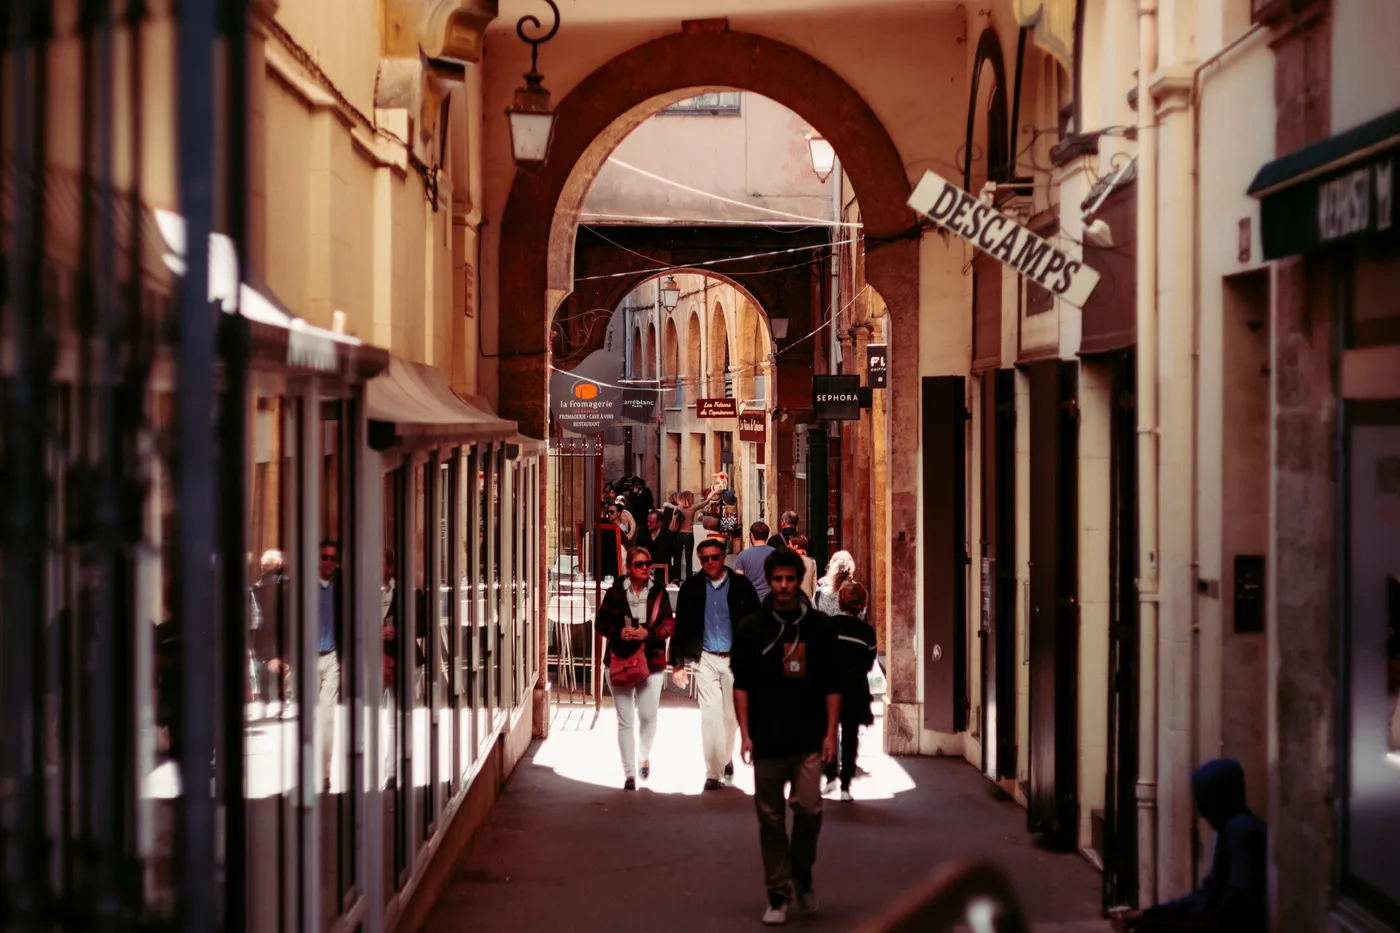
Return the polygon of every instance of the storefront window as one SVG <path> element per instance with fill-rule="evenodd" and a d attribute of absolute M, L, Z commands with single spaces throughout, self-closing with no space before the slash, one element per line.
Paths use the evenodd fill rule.
<path fill-rule="evenodd" d="M 451 605 L 453 590 L 450 571 L 451 556 L 455 550 L 451 539 L 453 475 L 450 460 L 439 462 L 436 469 L 437 481 L 435 489 L 437 541 L 434 554 L 435 582 L 432 679 L 434 686 L 434 730 L 439 809 L 443 809 L 452 796 L 456 769 L 453 738 L 454 729 L 455 697 L 451 675 L 454 663 Z"/>
<path fill-rule="evenodd" d="M 475 501 L 476 479 L 475 453 L 473 448 L 462 448 L 458 453 L 458 493 L 456 505 L 457 524 L 455 533 L 460 540 L 459 620 L 460 634 L 458 641 L 459 690 L 461 695 L 458 713 L 462 773 L 464 777 L 476 759 L 475 719 L 477 706 L 477 642 L 475 626 L 478 617 L 476 602 L 476 581 L 478 569 L 473 505 Z"/>
<path fill-rule="evenodd" d="M 396 891 L 408 868 L 411 833 L 407 818 L 412 815 L 407 803 L 411 782 L 398 779 L 405 771 L 404 722 L 411 705 L 404 699 L 410 695 L 405 641 L 409 629 L 404 623 L 409 617 L 403 574 L 405 545 L 406 470 L 400 467 L 383 476 L 383 544 L 381 596 L 383 655 L 381 666 L 383 681 L 380 721 L 380 752 L 382 780 L 384 891 Z"/>
<path fill-rule="evenodd" d="M 1390 922 L 1400 918 L 1400 873 L 1394 869 L 1393 844 L 1400 835 L 1400 459 L 1400 399 L 1348 400 L 1345 454 L 1347 554 L 1344 576 L 1347 669 L 1343 673 L 1347 699 L 1346 866 L 1343 889 L 1366 907 Z M 1400 316 L 1393 297 L 1400 260 L 1359 249 L 1352 292 L 1349 347 L 1382 347 L 1393 342 Z"/>
<path fill-rule="evenodd" d="M 300 667 L 300 646 L 294 601 L 298 549 L 294 532 L 297 509 L 292 483 L 295 472 L 296 403 L 280 394 L 279 380 L 267 375 L 257 377 L 248 415 L 249 470 L 248 533 L 248 642 L 251 678 L 244 740 L 246 837 L 248 860 L 248 919 L 251 930 L 294 929 L 295 907 L 279 896 L 287 879 L 297 874 L 295 851 L 281 840 L 297 838 L 296 792 L 301 783 L 299 747 L 300 735 L 293 670 Z"/>
<path fill-rule="evenodd" d="M 432 797 L 428 790 L 431 771 L 431 746 L 429 732 L 429 710 L 427 702 L 427 684 L 424 676 L 427 660 L 429 570 L 428 559 L 429 508 L 428 489 L 430 483 L 429 464 L 423 464 L 414 468 L 414 509 L 413 562 L 415 631 L 413 640 L 414 670 L 412 689 L 412 744 L 413 806 L 417 822 L 416 840 L 421 844 L 429 838 L 433 822 Z"/>

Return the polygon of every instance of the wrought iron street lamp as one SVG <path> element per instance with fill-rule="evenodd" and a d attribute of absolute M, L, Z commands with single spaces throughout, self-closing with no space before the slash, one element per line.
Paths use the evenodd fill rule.
<path fill-rule="evenodd" d="M 664 282 L 660 290 L 660 299 L 667 312 L 673 311 L 678 303 L 680 295 L 680 290 L 674 276 L 668 276 Z"/>
<path fill-rule="evenodd" d="M 825 183 L 834 170 L 836 154 L 833 145 L 814 129 L 807 137 L 813 170 L 821 182 Z"/>
<path fill-rule="evenodd" d="M 527 23 L 537 30 L 543 27 L 541 21 L 531 13 L 521 17 L 517 24 L 517 33 L 520 39 L 531 46 L 531 68 L 524 76 L 526 84 L 517 90 L 512 106 L 507 109 L 511 138 L 513 159 L 521 168 L 536 168 L 546 160 L 551 142 L 555 118 L 550 106 L 550 94 L 542 85 L 543 76 L 537 70 L 538 47 L 554 37 L 560 26 L 560 12 L 554 0 L 544 0 L 555 15 L 553 25 L 544 35 L 532 39 L 525 31 Z"/>

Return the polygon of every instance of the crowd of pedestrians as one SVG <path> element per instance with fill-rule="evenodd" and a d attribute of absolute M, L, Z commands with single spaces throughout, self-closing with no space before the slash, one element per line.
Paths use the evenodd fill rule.
<path fill-rule="evenodd" d="M 762 921 L 771 925 L 817 910 L 813 876 L 825 793 L 839 788 L 841 801 L 850 801 L 862 727 L 874 723 L 868 675 L 876 661 L 876 636 L 866 617 L 868 590 L 855 580 L 855 561 L 845 550 L 833 555 L 821 579 L 794 511 L 783 512 L 776 532 L 760 520 L 749 525 L 743 548 L 732 555 L 739 533 L 722 513 L 726 489 L 673 493 L 660 509 L 650 507 L 650 493 L 639 479 L 630 477 L 607 487 L 601 515 L 625 531 L 626 556 L 598 608 L 596 627 L 607 643 L 604 661 L 616 711 L 624 791 L 634 791 L 651 777 L 651 756 L 667 669 L 676 687 L 694 691 L 700 713 L 700 742 L 705 792 L 721 792 L 733 784 L 735 746 L 754 772 L 754 796 L 767 899 Z M 665 582 L 679 582 L 673 613 Z"/>

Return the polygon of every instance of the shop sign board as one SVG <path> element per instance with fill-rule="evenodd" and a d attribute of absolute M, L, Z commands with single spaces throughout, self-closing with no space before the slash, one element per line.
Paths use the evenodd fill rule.
<path fill-rule="evenodd" d="M 860 420 L 860 377 L 851 373 L 850 375 L 817 375 L 813 377 L 813 399 L 814 419 L 818 421 Z"/>
<path fill-rule="evenodd" d="M 762 410 L 753 410 L 740 413 L 738 425 L 740 441 L 762 443 L 766 442 L 766 413 Z"/>
<path fill-rule="evenodd" d="M 620 413 L 623 418 L 643 424 L 651 423 L 655 418 L 659 393 L 658 389 L 647 387 L 627 387 L 622 392 L 621 409 Z"/>
<path fill-rule="evenodd" d="M 1367 161 L 1263 196 L 1261 206 L 1261 234 L 1264 259 L 1269 260 L 1308 252 L 1348 240 L 1382 235 L 1394 230 L 1394 181 L 1397 152 L 1393 149 Z"/>
<path fill-rule="evenodd" d="M 867 346 L 867 358 L 868 388 L 873 389 L 887 389 L 888 363 L 888 347 L 884 344 L 871 344 Z"/>
<path fill-rule="evenodd" d="M 622 391 L 618 388 L 567 372 L 554 371 L 551 376 L 550 392 L 552 413 L 557 423 L 566 430 L 580 434 L 600 433 L 614 424 L 622 410 Z"/>
<path fill-rule="evenodd" d="M 738 416 L 737 400 L 732 398 L 701 398 L 696 401 L 696 418 L 734 418 Z"/>
<path fill-rule="evenodd" d="M 908 201 L 910 207 L 1013 269 L 1021 276 L 1076 307 L 1082 307 L 1099 281 L 1099 273 L 999 211 L 931 171 L 927 171 Z"/>

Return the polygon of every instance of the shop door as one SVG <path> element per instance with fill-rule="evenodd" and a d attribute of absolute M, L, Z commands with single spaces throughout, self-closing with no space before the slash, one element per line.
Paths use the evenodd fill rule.
<path fill-rule="evenodd" d="M 925 729 L 954 734 L 967 728 L 966 647 L 966 570 L 968 559 L 965 524 L 965 455 L 967 431 L 966 384 L 962 377 L 925 377 L 922 381 L 922 462 L 923 508 L 922 556 L 924 577 L 922 642 Z"/>
<path fill-rule="evenodd" d="M 1030 368 L 1030 615 L 1028 620 L 1030 737 L 1028 830 L 1043 834 L 1051 845 L 1071 848 L 1077 840 L 1077 652 L 1078 648 L 1077 561 L 1077 363 L 1054 360 L 1035 363 Z"/>
<path fill-rule="evenodd" d="M 994 779 L 1015 777 L 1015 762 L 1015 373 L 1011 369 L 982 374 L 982 547 L 980 628 L 982 667 L 981 727 L 984 774 Z"/>
<path fill-rule="evenodd" d="M 1129 350 L 1114 361 L 1111 436 L 1111 524 L 1110 535 L 1111 584 L 1107 761 L 1103 826 L 1103 904 L 1105 908 L 1121 904 L 1132 905 L 1137 903 L 1137 851 L 1135 789 L 1138 773 L 1138 651 L 1137 554 L 1138 541 L 1135 379 L 1135 355 Z"/>
<path fill-rule="evenodd" d="M 551 437 L 549 450 L 553 503 L 549 547 L 551 562 L 548 572 L 547 664 L 551 695 L 555 703 L 597 703 L 598 655 L 592 617 L 602 595 L 602 579 L 619 573 L 620 551 L 617 525 L 601 520 L 602 452 L 601 435 L 588 437 Z"/>
<path fill-rule="evenodd" d="M 843 539 L 844 532 L 843 519 L 843 440 L 840 431 L 830 434 L 828 445 L 828 482 L 827 527 L 825 559 L 818 559 L 821 566 L 825 569 L 826 559 L 844 548 Z"/>
<path fill-rule="evenodd" d="M 819 570 L 824 570 L 826 562 L 826 546 L 830 521 L 829 512 L 828 479 L 830 468 L 828 431 L 823 427 L 809 426 L 806 432 L 807 456 L 807 495 L 808 522 L 804 528 L 808 541 L 808 553 L 817 563 Z"/>

